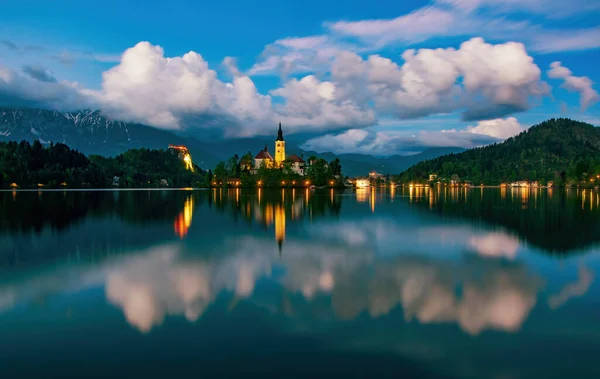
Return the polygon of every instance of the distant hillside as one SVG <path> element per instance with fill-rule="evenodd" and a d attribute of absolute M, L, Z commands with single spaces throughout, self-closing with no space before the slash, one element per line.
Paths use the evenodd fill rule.
<path fill-rule="evenodd" d="M 421 161 L 434 158 L 443 155 L 463 152 L 465 149 L 454 147 L 437 147 L 435 148 L 430 148 L 420 153 L 406 156 L 395 155 L 388 157 L 377 157 L 361 154 L 342 154 L 336 155 L 332 153 L 327 153 L 317 154 L 314 152 L 304 152 L 304 156 L 317 155 L 329 161 L 336 158 L 340 159 L 343 168 L 344 174 L 353 177 L 366 175 L 373 170 L 383 174 L 394 174 L 400 172 Z"/>
<path fill-rule="evenodd" d="M 526 131 L 499 144 L 468 150 L 459 154 L 450 154 L 416 164 L 400 174 L 398 180 L 402 182 L 417 181 L 427 181 L 429 174 L 437 174 L 440 178 L 449 179 L 455 174 L 461 180 L 469 180 L 475 183 L 494 184 L 519 180 L 534 180 L 544 182 L 551 180 L 558 183 L 582 181 L 588 183 L 596 179 L 596 175 L 600 175 L 600 128 L 589 124 L 568 119 L 552 119 L 533 126 Z"/>
<path fill-rule="evenodd" d="M 205 169 L 214 168 L 219 161 L 226 161 L 235 154 L 241 156 L 249 151 L 255 156 L 266 144 L 272 150 L 277 129 L 273 127 L 273 137 L 240 138 L 223 141 L 201 141 L 193 137 L 184 137 L 171 132 L 135 123 L 112 121 L 102 116 L 99 111 L 60 112 L 38 109 L 0 107 L 0 141 L 39 141 L 43 144 L 56 143 L 63 143 L 86 154 L 96 154 L 106 156 L 115 156 L 131 149 L 139 148 L 164 149 L 169 144 L 186 145 L 191 153 L 195 163 Z M 330 161 L 339 157 L 346 175 L 351 176 L 363 176 L 374 170 L 384 174 L 395 174 L 425 159 L 429 159 L 445 154 L 465 151 L 459 148 L 432 148 L 418 154 L 409 156 L 394 156 L 383 158 L 359 154 L 338 154 L 328 153 L 318 154 L 312 151 L 305 151 L 289 139 L 286 143 L 286 153 L 308 156 L 316 155 Z"/>
<path fill-rule="evenodd" d="M 115 156 L 130 149 L 139 148 L 162 149 L 167 148 L 169 144 L 186 145 L 199 166 L 208 168 L 213 167 L 216 161 L 209 150 L 198 141 L 191 138 L 182 138 L 170 132 L 134 123 L 128 123 L 108 120 L 97 111 L 60 112 L 38 109 L 28 109 L 0 107 L 0 141 L 19 141 L 24 140 L 32 142 L 37 140 L 44 144 L 52 142 L 65 144 L 86 154 L 97 154 L 107 156 Z"/>
<path fill-rule="evenodd" d="M 111 188 L 115 186 L 126 188 L 155 187 L 198 187 L 208 184 L 207 175 L 196 166 L 194 171 L 188 170 L 179 152 L 172 149 L 132 149 L 113 158 L 109 158 L 96 155 L 89 157 L 60 143 L 43 146 L 39 141 L 31 143 L 24 141 L 18 143 L 14 142 L 0 142 L 0 189 L 16 186 L 23 189 L 43 187 L 52 188 Z M 115 177 L 120 178 L 114 182 Z"/>

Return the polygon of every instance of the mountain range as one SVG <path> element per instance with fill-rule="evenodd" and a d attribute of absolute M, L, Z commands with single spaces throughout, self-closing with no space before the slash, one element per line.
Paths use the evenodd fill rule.
<path fill-rule="evenodd" d="M 195 137 L 186 136 L 136 123 L 115 121 L 105 118 L 99 111 L 87 110 L 72 112 L 62 112 L 39 109 L 0 107 L 0 141 L 38 140 L 43 143 L 58 142 L 64 143 L 86 154 L 95 154 L 107 156 L 113 156 L 133 148 L 148 148 L 152 149 L 165 148 L 170 144 L 187 146 L 196 164 L 205 169 L 213 168 L 218 161 L 226 160 L 235 154 L 242 155 L 249 151 L 255 154 L 265 146 L 273 147 L 273 139 L 263 138 L 244 138 L 219 141 L 202 141 Z M 288 140 L 286 147 L 287 153 L 306 156 L 316 155 L 327 160 L 339 158 L 345 174 L 351 176 L 365 175 L 374 170 L 381 173 L 396 174 L 421 161 L 452 153 L 463 152 L 462 148 L 431 148 L 417 154 L 408 156 L 395 155 L 387 157 L 378 157 L 361 154 L 346 154 L 318 153 L 301 149 L 298 145 Z"/>

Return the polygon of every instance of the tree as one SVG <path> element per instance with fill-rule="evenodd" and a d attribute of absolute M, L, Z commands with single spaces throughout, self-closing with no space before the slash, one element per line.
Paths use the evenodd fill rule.
<path fill-rule="evenodd" d="M 339 159 L 340 158 L 336 158 L 330 162 L 329 165 L 331 171 L 333 176 L 337 178 L 341 177 L 342 169 L 341 163 Z"/>
<path fill-rule="evenodd" d="M 228 178 L 229 172 L 225 163 L 225 162 L 220 161 L 216 166 L 214 172 L 214 177 L 213 179 L 219 181 L 217 182 L 222 182 Z"/>
<path fill-rule="evenodd" d="M 241 171 L 250 172 L 254 170 L 255 168 L 253 156 L 251 152 L 246 152 L 248 153 L 244 154 L 240 160 L 240 165 Z"/>

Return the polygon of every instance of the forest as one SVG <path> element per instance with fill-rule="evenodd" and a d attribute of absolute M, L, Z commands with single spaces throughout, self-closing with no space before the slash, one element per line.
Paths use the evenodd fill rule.
<path fill-rule="evenodd" d="M 128 188 L 155 187 L 195 187 L 207 185 L 207 174 L 197 167 L 193 172 L 186 169 L 185 164 L 177 151 L 169 150 L 132 149 L 115 157 L 105 157 L 94 155 L 88 157 L 62 143 L 43 145 L 38 141 L 31 143 L 24 141 L 20 142 L 0 142 L 0 188 L 18 188 L 22 189 L 41 188 L 107 188 L 111 187 Z"/>
<path fill-rule="evenodd" d="M 595 185 L 600 178 L 600 128 L 581 122 L 563 118 L 547 120 L 503 142 L 473 149 L 457 154 L 452 154 L 421 162 L 402 172 L 396 179 L 400 183 L 426 183 L 431 175 L 436 175 L 438 180 L 444 181 L 453 180 L 462 182 L 469 181 L 476 185 L 495 185 L 523 180 L 530 181 L 538 181 L 541 185 L 551 181 L 556 185 Z"/>
<path fill-rule="evenodd" d="M 114 157 L 105 157 L 97 155 L 86 156 L 62 143 L 44 145 L 37 141 L 32 142 L 0 142 L 0 188 L 32 189 L 37 188 L 118 188 L 193 187 L 197 188 L 221 186 L 252 187 L 287 187 L 312 185 L 334 187 L 343 185 L 342 167 L 338 158 L 329 162 L 313 156 L 308 159 L 313 164 L 306 168 L 304 177 L 294 173 L 289 162 L 285 162 L 281 169 L 272 169 L 265 167 L 254 167 L 253 156 L 249 153 L 241 157 L 235 156 L 225 162 L 220 162 L 214 170 L 204 171 L 194 164 L 193 171 L 188 170 L 179 152 L 171 149 L 132 149 Z"/>

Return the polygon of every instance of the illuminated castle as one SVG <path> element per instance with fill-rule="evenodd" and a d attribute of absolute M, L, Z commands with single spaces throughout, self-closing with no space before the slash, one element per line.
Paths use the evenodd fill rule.
<path fill-rule="evenodd" d="M 184 162 L 187 170 L 194 172 L 194 168 L 191 156 L 187 147 L 183 146 L 177 146 L 169 144 L 169 148 L 178 151 L 181 158 Z"/>

